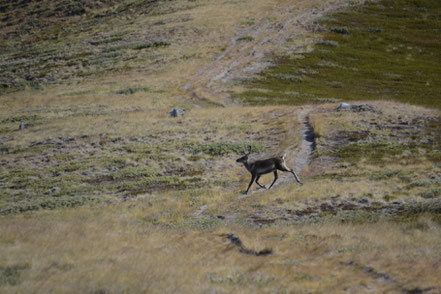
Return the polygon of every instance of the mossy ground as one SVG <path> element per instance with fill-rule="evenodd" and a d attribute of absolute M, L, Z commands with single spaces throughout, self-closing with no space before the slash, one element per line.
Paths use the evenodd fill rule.
<path fill-rule="evenodd" d="M 254 104 L 295 104 L 359 100 L 390 100 L 421 105 L 441 109 L 441 83 L 441 73 L 439 61 L 441 57 L 441 43 L 439 36 L 441 5 L 438 1 L 401 1 L 371 1 L 362 6 L 347 8 L 329 15 L 316 23 L 316 34 L 323 34 L 323 40 L 316 43 L 313 51 L 305 54 L 294 54 L 277 57 L 275 66 L 263 73 L 249 85 L 249 89 L 237 95 L 238 99 Z"/>

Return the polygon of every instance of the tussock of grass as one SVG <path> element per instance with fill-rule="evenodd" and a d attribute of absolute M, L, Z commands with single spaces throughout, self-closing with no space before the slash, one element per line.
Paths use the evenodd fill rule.
<path fill-rule="evenodd" d="M 29 268 L 29 264 L 15 264 L 17 265 L 13 265 L 4 267 L 0 267 L 0 286 L 8 285 L 13 286 L 17 285 L 21 283 L 21 272 L 26 269 Z"/>
<path fill-rule="evenodd" d="M 204 153 L 213 156 L 223 156 L 228 155 L 232 153 L 237 154 L 246 153 L 251 146 L 251 152 L 260 152 L 264 151 L 264 147 L 260 143 L 256 142 L 245 142 L 241 143 L 229 142 L 215 142 L 217 143 L 203 144 L 199 144 L 190 148 L 195 153 L 203 152 Z"/>
<path fill-rule="evenodd" d="M 237 41 L 247 41 L 249 42 L 254 40 L 255 39 L 251 36 L 245 36 L 238 38 Z"/>
<path fill-rule="evenodd" d="M 147 87 L 130 87 L 122 89 L 116 91 L 115 93 L 118 94 L 122 94 L 126 95 L 133 94 L 137 92 L 145 92 L 151 90 Z"/>

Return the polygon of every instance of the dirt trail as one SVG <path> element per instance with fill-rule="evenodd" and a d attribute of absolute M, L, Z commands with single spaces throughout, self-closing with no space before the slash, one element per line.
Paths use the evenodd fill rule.
<path fill-rule="evenodd" d="M 288 167 L 293 168 L 296 173 L 302 182 L 302 172 L 310 165 L 312 158 L 312 154 L 315 150 L 316 146 L 314 135 L 314 131 L 312 127 L 309 122 L 309 115 L 314 108 L 307 106 L 301 108 L 297 115 L 297 119 L 301 125 L 299 135 L 302 139 L 299 145 L 299 151 L 290 148 L 286 150 L 287 155 L 287 163 Z M 283 173 L 279 173 L 279 178 L 274 186 L 287 182 L 292 181 L 296 181 L 291 173 Z"/>
<path fill-rule="evenodd" d="M 301 128 L 300 133 L 302 137 L 302 140 L 300 144 L 300 151 L 296 153 L 294 157 L 288 162 L 294 167 L 292 167 L 297 173 L 301 174 L 304 169 L 309 165 L 312 159 L 312 152 L 315 150 L 316 146 L 314 134 L 314 131 L 309 121 L 309 115 L 313 108 L 308 107 L 301 110 L 298 114 L 297 119 L 301 124 Z"/>

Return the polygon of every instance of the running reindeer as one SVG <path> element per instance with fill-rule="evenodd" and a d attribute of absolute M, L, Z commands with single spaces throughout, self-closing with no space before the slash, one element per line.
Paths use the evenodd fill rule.
<path fill-rule="evenodd" d="M 251 146 L 249 146 L 248 153 L 242 157 L 236 160 L 236 162 L 243 163 L 246 168 L 251 174 L 252 177 L 247 189 L 244 194 L 247 194 L 250 188 L 254 181 L 255 181 L 258 186 L 262 188 L 267 189 L 266 187 L 261 185 L 258 181 L 262 175 L 272 172 L 274 173 L 274 179 L 272 183 L 268 189 L 272 187 L 278 178 L 277 170 L 288 172 L 291 172 L 294 176 L 298 183 L 302 184 L 295 172 L 291 169 L 287 167 L 285 162 L 286 154 L 280 157 L 261 160 L 256 161 L 252 162 L 248 162 L 248 157 L 251 152 Z"/>

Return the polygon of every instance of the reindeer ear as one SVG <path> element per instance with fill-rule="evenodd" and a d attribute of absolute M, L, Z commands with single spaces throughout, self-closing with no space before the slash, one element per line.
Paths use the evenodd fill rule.
<path fill-rule="evenodd" d="M 248 147 L 248 154 L 250 154 L 252 150 L 252 146 L 250 144 Z"/>

